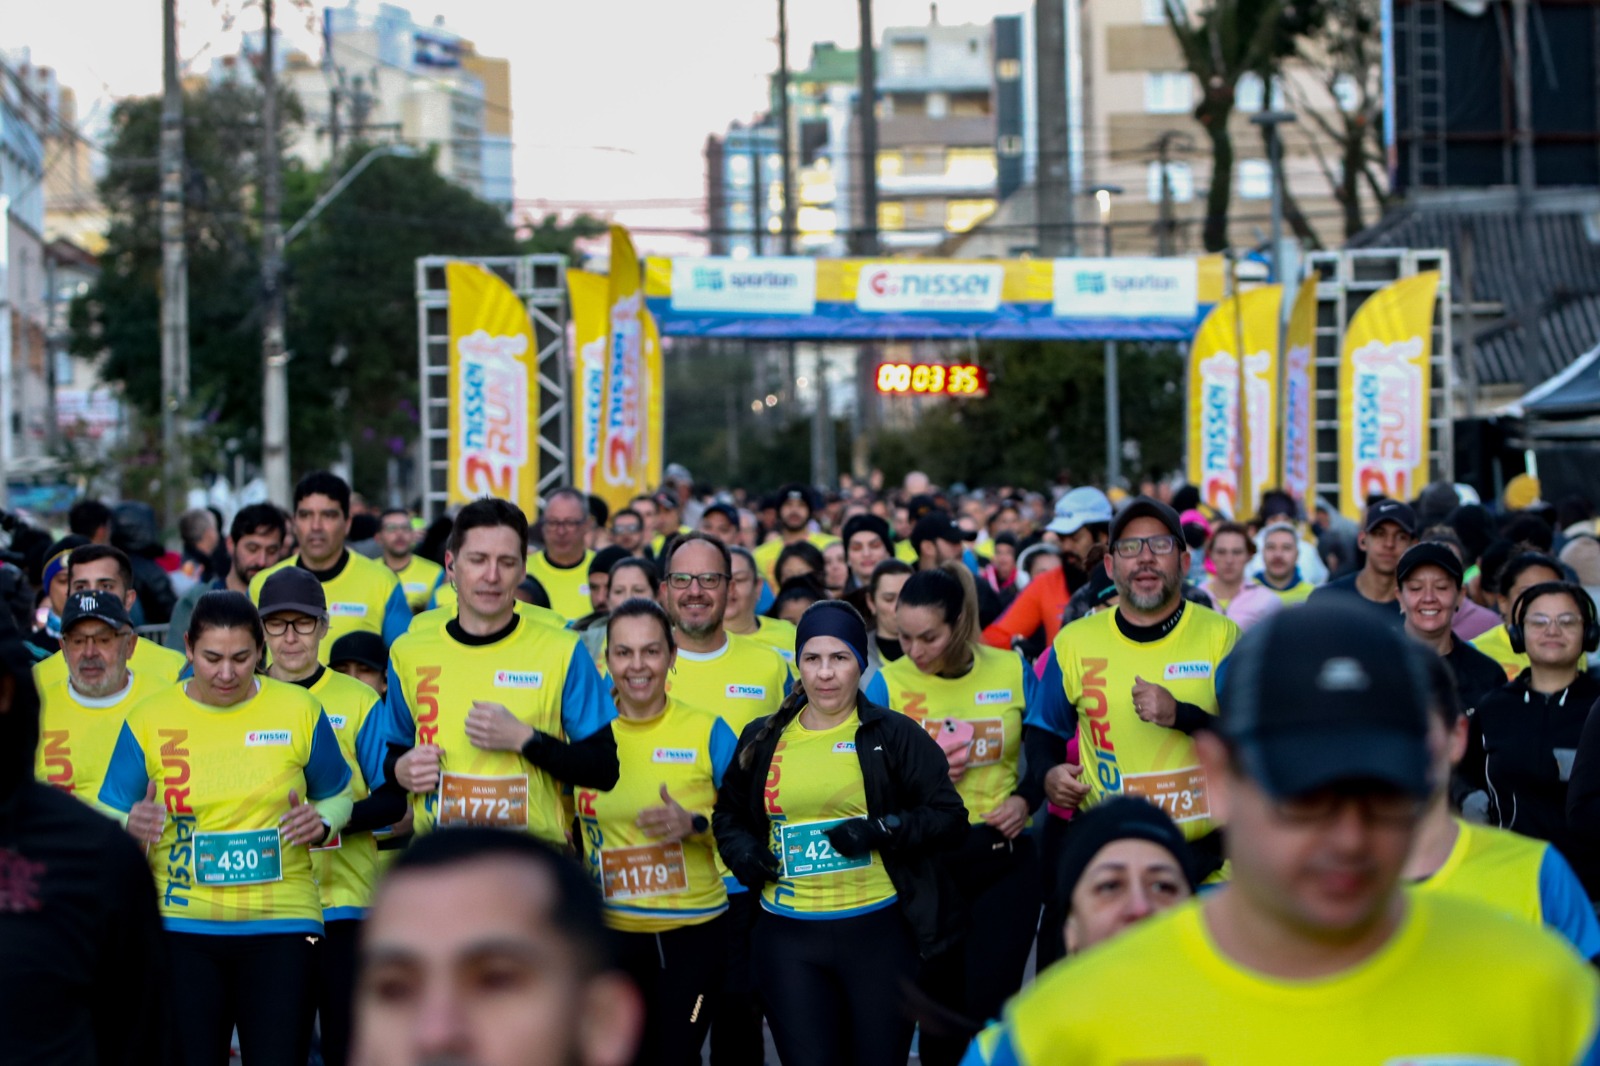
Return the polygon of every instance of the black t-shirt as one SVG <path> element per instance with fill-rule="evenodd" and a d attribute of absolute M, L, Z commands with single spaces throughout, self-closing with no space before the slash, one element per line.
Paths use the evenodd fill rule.
<path fill-rule="evenodd" d="M 1484 697 L 1507 683 L 1506 673 L 1500 664 L 1458 636 L 1453 638 L 1453 649 L 1445 658 L 1455 677 L 1459 697 L 1463 708 L 1475 707 Z"/>
<path fill-rule="evenodd" d="M 48 786 L 26 781 L 0 810 L 0 1040 L 0 1059 L 7 1063 L 163 1064 L 171 1061 L 168 1051 L 170 982 L 153 881 L 140 848 L 120 826 L 77 799 Z"/>
<path fill-rule="evenodd" d="M 1335 596 L 1353 597 L 1355 602 L 1365 605 L 1388 624 L 1397 629 L 1403 627 L 1403 618 L 1398 599 L 1382 602 L 1370 600 L 1359 591 L 1356 582 L 1360 570 L 1340 578 L 1331 580 L 1313 590 L 1308 598 L 1308 602 L 1322 602 Z"/>

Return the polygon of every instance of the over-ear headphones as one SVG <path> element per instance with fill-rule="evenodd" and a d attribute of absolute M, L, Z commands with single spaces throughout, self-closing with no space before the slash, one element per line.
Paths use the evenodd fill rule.
<path fill-rule="evenodd" d="M 1559 581 L 1536 584 L 1523 591 L 1513 603 L 1510 620 L 1506 624 L 1506 632 L 1512 651 L 1519 655 L 1526 654 L 1525 618 L 1533 600 L 1548 594 L 1565 594 L 1576 602 L 1584 619 L 1583 634 L 1583 650 L 1591 654 L 1600 649 L 1600 618 L 1594 602 L 1583 587 L 1569 582 Z"/>

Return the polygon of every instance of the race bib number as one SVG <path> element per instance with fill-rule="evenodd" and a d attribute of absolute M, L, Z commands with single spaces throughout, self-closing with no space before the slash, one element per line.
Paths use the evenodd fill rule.
<path fill-rule="evenodd" d="M 196 833 L 193 838 L 196 883 L 213 887 L 230 887 L 277 882 L 282 880 L 282 859 L 280 833 L 276 827 L 262 830 Z"/>
<path fill-rule="evenodd" d="M 1204 773 L 1198 766 L 1175 770 L 1123 776 L 1122 787 L 1124 793 L 1142 797 L 1163 810 L 1177 822 L 1182 823 L 1210 818 L 1209 797 Z"/>
<path fill-rule="evenodd" d="M 528 823 L 528 779 L 526 775 L 495 776 L 479 776 L 446 772 L 440 776 L 438 826 L 466 825 L 497 828 L 526 830 Z"/>
<path fill-rule="evenodd" d="M 671 894 L 686 891 L 688 886 L 682 843 L 672 842 L 621 848 L 601 849 L 600 854 L 603 896 L 608 900 L 637 899 Z"/>
<path fill-rule="evenodd" d="M 855 858 L 845 857 L 834 848 L 825 835 L 826 831 L 850 819 L 840 819 L 781 825 L 779 835 L 781 857 L 785 879 L 795 879 L 871 866 L 871 853 Z"/>
<path fill-rule="evenodd" d="M 999 764 L 1004 758 L 1004 720 L 996 719 L 966 719 L 974 728 L 973 738 L 969 746 L 969 760 L 966 766 L 970 769 Z M 924 728 L 933 739 L 938 740 L 943 726 L 943 719 L 930 717 L 923 722 Z"/>

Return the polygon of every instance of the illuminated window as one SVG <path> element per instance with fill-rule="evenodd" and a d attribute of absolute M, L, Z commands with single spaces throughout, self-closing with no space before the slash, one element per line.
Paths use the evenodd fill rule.
<path fill-rule="evenodd" d="M 994 199 L 981 199 L 977 200 L 952 200 L 947 202 L 946 209 L 945 228 L 952 232 L 966 232 L 993 212 L 996 205 Z"/>
<path fill-rule="evenodd" d="M 877 170 L 879 178 L 896 177 L 902 174 L 904 166 L 904 159 L 899 151 L 879 151 L 877 158 Z"/>
<path fill-rule="evenodd" d="M 1019 59 L 1000 59 L 996 65 L 997 79 L 1004 81 L 1011 81 L 1019 79 L 1021 74 L 1021 64 Z"/>
<path fill-rule="evenodd" d="M 998 175 L 996 154 L 994 148 L 978 148 L 950 148 L 946 155 L 946 176 L 976 185 L 993 185 Z"/>
<path fill-rule="evenodd" d="M 1144 100 L 1146 113 L 1185 113 L 1193 108 L 1192 99 L 1194 76 L 1186 71 L 1161 71 L 1145 73 Z"/>
<path fill-rule="evenodd" d="M 1266 159 L 1245 159 L 1238 162 L 1236 177 L 1236 195 L 1242 199 L 1260 200 L 1269 199 L 1272 194 L 1272 175 L 1270 165 Z"/>
<path fill-rule="evenodd" d="M 905 223 L 905 208 L 903 202 L 883 202 L 878 205 L 878 229 L 885 231 L 899 231 L 904 229 Z"/>

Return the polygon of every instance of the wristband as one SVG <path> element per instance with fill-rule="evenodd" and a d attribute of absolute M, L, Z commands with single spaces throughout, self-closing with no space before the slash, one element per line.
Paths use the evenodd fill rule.
<path fill-rule="evenodd" d="M 693 834 L 704 834 L 710 827 L 710 821 L 703 814 L 695 813 L 692 817 L 691 824 Z"/>

